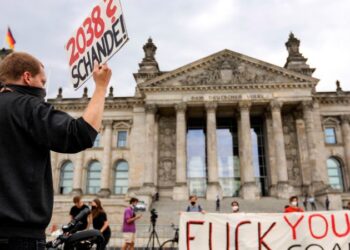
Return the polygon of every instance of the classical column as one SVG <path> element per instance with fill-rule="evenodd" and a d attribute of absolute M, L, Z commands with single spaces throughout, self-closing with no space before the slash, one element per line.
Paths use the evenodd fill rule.
<path fill-rule="evenodd" d="M 154 162 L 153 169 L 153 177 L 154 185 L 157 186 L 158 186 L 158 181 L 159 163 L 158 161 L 159 157 L 158 145 L 159 139 L 159 116 L 157 115 L 155 115 L 155 123 L 154 127 L 153 150 L 154 150 L 153 155 Z"/>
<path fill-rule="evenodd" d="M 274 139 L 274 135 L 272 127 L 272 120 L 271 113 L 269 112 L 265 114 L 265 120 L 267 137 L 268 153 L 268 169 L 269 189 L 269 195 L 272 196 L 277 196 L 277 184 L 278 180 L 277 173 L 276 158 Z"/>
<path fill-rule="evenodd" d="M 222 191 L 219 183 L 218 174 L 217 151 L 216 127 L 216 113 L 217 103 L 206 103 L 205 105 L 207 117 L 207 128 L 206 132 L 207 148 L 208 178 L 208 182 L 206 198 L 209 200 L 216 200 L 217 195 L 222 196 Z"/>
<path fill-rule="evenodd" d="M 322 182 L 322 178 L 320 172 L 317 167 L 317 159 L 316 161 L 317 150 L 315 142 L 314 126 L 313 107 L 313 102 L 311 101 L 305 101 L 302 103 L 303 111 L 303 115 L 305 123 L 306 131 L 307 142 L 309 157 L 309 163 L 311 174 L 312 172 L 311 179 L 311 186 L 309 192 L 312 193 L 324 187 L 324 186 Z"/>
<path fill-rule="evenodd" d="M 82 182 L 84 157 L 84 151 L 82 151 L 80 152 L 75 154 L 74 168 L 73 177 L 73 186 L 72 195 L 82 195 Z"/>
<path fill-rule="evenodd" d="M 347 180 L 348 185 L 347 188 L 348 190 L 350 186 L 349 182 L 350 174 L 350 124 L 349 126 L 350 120 L 350 115 L 343 115 L 345 116 L 341 116 L 341 122 L 342 132 L 344 147 L 344 153 L 346 166 L 344 166 L 345 172 L 347 173 L 346 176 L 348 177 Z"/>
<path fill-rule="evenodd" d="M 239 127 L 238 125 L 239 131 L 239 154 L 240 162 L 241 184 L 241 196 L 245 199 L 255 199 L 260 196 L 260 193 L 255 180 L 253 164 L 252 157 L 253 152 L 252 151 L 251 128 L 250 123 L 250 109 L 251 103 L 248 101 L 243 101 L 239 103 L 240 116 Z"/>
<path fill-rule="evenodd" d="M 157 109 L 156 105 L 152 104 L 149 104 L 145 106 L 146 112 L 146 144 L 145 153 L 146 151 L 145 160 L 144 182 L 143 185 L 144 187 L 142 191 L 145 193 L 152 195 L 155 191 L 154 178 L 154 166 L 155 162 L 154 155 L 154 148 L 155 116 Z"/>
<path fill-rule="evenodd" d="M 320 175 L 320 180 L 317 181 L 319 182 L 323 182 L 322 186 L 318 188 L 323 188 L 324 186 L 329 184 L 327 165 L 327 152 L 328 152 L 325 147 L 324 134 L 321 118 L 322 118 L 320 112 L 319 105 L 318 101 L 314 100 L 313 103 L 313 111 L 312 109 L 313 119 L 314 129 L 313 129 L 315 141 L 316 151 L 316 163 L 317 171 Z"/>
<path fill-rule="evenodd" d="M 101 188 L 98 194 L 101 197 L 108 197 L 111 193 L 110 185 L 111 163 L 111 159 L 112 137 L 112 127 L 113 121 L 111 120 L 107 120 L 103 121 L 104 132 L 103 137 L 104 141 L 103 148 L 103 162 L 101 180 Z"/>
<path fill-rule="evenodd" d="M 277 196 L 280 198 L 289 198 L 290 192 L 290 187 L 288 183 L 288 175 L 286 155 L 284 141 L 283 127 L 282 123 L 281 112 L 281 108 L 282 104 L 278 101 L 272 101 L 270 104 L 272 118 L 273 132 L 274 136 L 275 154 L 277 170 L 278 181 L 277 186 Z"/>
<path fill-rule="evenodd" d="M 145 116 L 145 109 L 144 104 L 139 103 L 134 105 L 133 110 L 132 129 L 130 135 L 130 156 L 129 181 L 128 196 L 137 196 L 137 193 L 142 191 L 142 186 L 144 181 L 145 161 L 146 153 L 145 151 L 146 147 Z"/>
<path fill-rule="evenodd" d="M 185 103 L 175 104 L 176 114 L 176 182 L 175 186 L 173 190 L 173 200 L 186 200 L 188 197 L 187 176 L 186 173 L 187 160 L 186 153 L 186 105 Z"/>
<path fill-rule="evenodd" d="M 301 174 L 302 190 L 302 194 L 306 193 L 311 183 L 311 171 L 308 158 L 309 153 L 308 152 L 307 140 L 305 123 L 303 119 L 303 113 L 299 111 L 295 111 L 293 115 L 294 115 L 296 128 L 297 141 L 298 145 L 298 152 Z"/>

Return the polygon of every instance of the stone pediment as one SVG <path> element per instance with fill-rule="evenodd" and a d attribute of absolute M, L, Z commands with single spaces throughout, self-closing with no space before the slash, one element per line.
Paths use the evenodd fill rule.
<path fill-rule="evenodd" d="M 229 50 L 224 50 L 184 66 L 147 81 L 139 85 L 139 87 L 162 87 L 201 86 L 234 85 L 269 84 L 306 83 L 311 83 L 316 84 L 318 79 L 305 75 L 288 70 L 284 68 L 255 59 Z"/>

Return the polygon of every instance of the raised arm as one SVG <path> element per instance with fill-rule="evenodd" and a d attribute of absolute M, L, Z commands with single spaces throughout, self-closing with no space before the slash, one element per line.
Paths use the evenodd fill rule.
<path fill-rule="evenodd" d="M 94 64 L 93 77 L 95 84 L 95 90 L 91 99 L 82 117 L 88 123 L 97 131 L 99 130 L 101 125 L 104 108 L 106 91 L 112 74 L 111 69 L 105 64 L 99 66 L 98 62 L 95 60 Z"/>

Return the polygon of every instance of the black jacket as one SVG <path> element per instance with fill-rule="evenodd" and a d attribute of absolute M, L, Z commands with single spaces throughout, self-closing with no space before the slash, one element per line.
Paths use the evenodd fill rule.
<path fill-rule="evenodd" d="M 81 118 L 75 119 L 63 112 L 55 110 L 53 106 L 44 102 L 45 89 L 11 85 L 7 85 L 7 89 L 13 90 L 0 93 L 0 237 L 13 237 L 44 238 L 46 228 L 51 219 L 53 206 L 53 191 L 50 155 L 50 150 L 62 153 L 75 153 L 92 146 L 98 132 Z"/>

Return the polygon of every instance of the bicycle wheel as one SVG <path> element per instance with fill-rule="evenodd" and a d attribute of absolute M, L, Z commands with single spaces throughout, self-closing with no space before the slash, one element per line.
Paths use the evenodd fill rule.
<path fill-rule="evenodd" d="M 171 239 L 169 240 L 168 240 L 162 243 L 162 244 L 159 249 L 162 250 L 174 250 L 178 249 L 178 247 L 177 242 L 172 239 Z"/>

